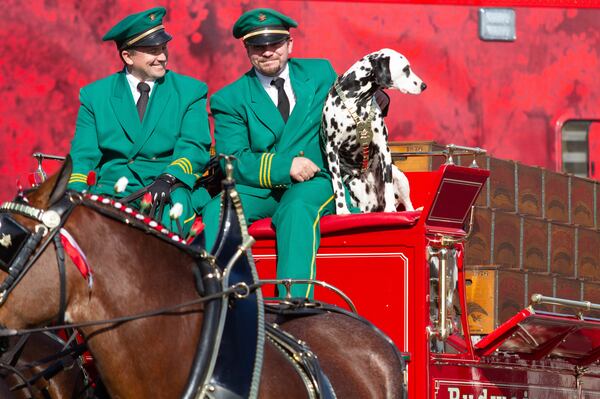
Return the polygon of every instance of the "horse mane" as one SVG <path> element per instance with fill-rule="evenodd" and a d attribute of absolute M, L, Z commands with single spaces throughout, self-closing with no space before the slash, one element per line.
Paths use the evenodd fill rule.
<path fill-rule="evenodd" d="M 80 204 L 98 212 L 110 218 L 157 237 L 168 243 L 196 256 L 200 255 L 198 248 L 189 246 L 185 238 L 178 235 L 161 225 L 158 221 L 147 216 L 130 206 L 122 203 L 117 198 L 84 193 L 77 194 Z M 67 194 L 67 187 L 72 169 L 72 162 L 70 156 L 67 156 L 64 163 L 59 172 L 55 173 L 39 186 L 25 192 L 25 199 L 32 205 L 42 209 L 47 209 L 56 203 Z"/>
<path fill-rule="evenodd" d="M 72 171 L 72 160 L 69 154 L 67 156 L 59 173 L 56 174 L 57 178 L 54 184 L 52 185 L 53 187 L 49 197 L 49 204 L 50 206 L 56 203 L 63 197 L 67 187 Z"/>
<path fill-rule="evenodd" d="M 179 236 L 175 233 L 162 226 L 159 222 L 145 215 L 128 205 L 124 204 L 113 198 L 92 194 L 82 194 L 81 199 L 81 204 L 110 218 L 142 231 L 146 233 L 154 235 L 163 240 L 187 252 L 192 250 L 185 238 Z"/>

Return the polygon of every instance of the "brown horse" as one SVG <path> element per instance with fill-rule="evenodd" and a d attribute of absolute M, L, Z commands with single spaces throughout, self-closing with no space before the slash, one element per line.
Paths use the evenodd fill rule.
<path fill-rule="evenodd" d="M 199 297 L 194 275 L 196 259 L 178 246 L 145 231 L 133 228 L 87 206 L 77 205 L 67 216 L 63 226 L 76 241 L 85 255 L 93 273 L 93 286 L 89 284 L 68 256 L 66 260 L 66 275 L 62 284 L 54 246 L 43 238 L 36 248 L 44 250 L 29 269 L 18 279 L 0 307 L 0 324 L 11 329 L 24 329 L 56 322 L 64 312 L 65 321 L 75 324 L 115 318 L 184 303 Z M 179 398 L 184 390 L 201 332 L 205 305 L 194 304 L 155 316 L 117 323 L 80 327 L 104 384 L 112 398 Z M 336 313 L 323 313 L 318 315 L 279 321 L 280 327 L 306 343 L 316 355 L 338 398 L 402 398 L 402 365 L 394 348 L 368 325 L 356 319 Z M 258 396 L 262 398 L 308 398 L 306 385 L 295 367 L 270 340 L 266 340 Z M 62 197 L 71 170 L 66 166 L 60 173 L 26 196 L 29 206 L 45 210 Z M 16 222 L 33 233 L 40 222 L 16 213 L 11 215 Z M 0 281 L 8 275 L 0 272 Z"/>
<path fill-rule="evenodd" d="M 39 333 L 18 337 L 12 337 L 8 343 L 7 351 L 0 356 L 0 375 L 5 376 L 2 380 L 6 385 L 6 391 L 0 390 L 0 398 L 27 399 L 33 397 L 48 397 L 56 399 L 89 398 L 96 397 L 88 373 L 78 361 L 78 352 L 74 354 L 67 349 L 74 347 L 77 343 L 67 343 L 56 335 L 48 333 Z"/>

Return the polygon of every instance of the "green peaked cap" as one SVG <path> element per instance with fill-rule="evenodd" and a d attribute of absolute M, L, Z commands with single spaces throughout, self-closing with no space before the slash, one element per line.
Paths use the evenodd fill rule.
<path fill-rule="evenodd" d="M 156 7 L 151 9 L 127 16 L 110 29 L 102 38 L 103 41 L 109 41 L 114 40 L 120 50 L 132 47 L 145 46 L 156 46 L 168 42 L 173 37 L 165 31 L 162 22 L 167 10 L 163 7 Z"/>
<path fill-rule="evenodd" d="M 242 38 L 246 44 L 255 45 L 267 45 L 273 43 L 279 42 L 289 37 L 289 29 L 298 26 L 297 22 L 291 18 L 279 12 L 269 8 L 257 8 L 246 12 L 239 17 L 233 27 L 233 36 L 237 39 Z"/>

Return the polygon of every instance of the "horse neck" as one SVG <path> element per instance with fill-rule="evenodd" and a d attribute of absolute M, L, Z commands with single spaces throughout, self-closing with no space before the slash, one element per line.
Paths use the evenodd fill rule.
<path fill-rule="evenodd" d="M 86 208 L 79 207 L 73 213 L 66 226 L 85 253 L 94 274 L 94 283 L 90 291 L 79 272 L 70 273 L 68 315 L 71 322 L 89 321 L 119 317 L 175 305 L 197 298 L 192 271 L 193 260 L 177 248 L 157 238 L 94 212 Z M 172 390 L 182 388 L 190 367 L 201 325 L 201 314 L 196 311 L 189 314 L 154 317 L 122 324 L 87 328 L 82 329 L 109 390 L 116 396 L 129 398 L 148 397 L 176 397 Z M 175 387 L 160 383 L 153 388 L 158 395 L 144 391 L 134 383 L 136 378 L 152 381 L 163 380 L 161 371 L 165 369 L 172 369 Z"/>

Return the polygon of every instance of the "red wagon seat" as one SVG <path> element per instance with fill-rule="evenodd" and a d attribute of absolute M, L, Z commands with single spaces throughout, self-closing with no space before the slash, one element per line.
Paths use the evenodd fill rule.
<path fill-rule="evenodd" d="M 369 229 L 372 230 L 378 227 L 384 228 L 397 227 L 409 227 L 416 224 L 421 214 L 421 211 L 402 211 L 404 212 L 385 213 L 381 212 L 377 213 L 342 215 L 329 215 L 322 217 L 320 227 L 322 236 L 342 234 L 357 230 Z M 275 231 L 271 222 L 271 218 L 266 218 L 257 221 L 252 224 L 249 229 L 250 235 L 257 239 L 275 239 Z"/>

